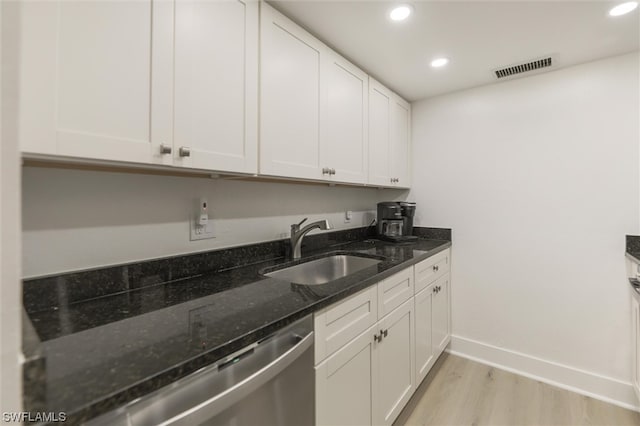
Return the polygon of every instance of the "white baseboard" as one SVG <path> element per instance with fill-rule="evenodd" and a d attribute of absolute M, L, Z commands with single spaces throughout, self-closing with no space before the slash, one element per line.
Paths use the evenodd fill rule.
<path fill-rule="evenodd" d="M 452 336 L 447 352 L 462 357 L 517 374 L 564 389 L 584 395 L 635 411 L 640 411 L 640 407 L 631 383 L 622 381 L 531 356 L 526 354 L 517 352 L 458 336 Z"/>

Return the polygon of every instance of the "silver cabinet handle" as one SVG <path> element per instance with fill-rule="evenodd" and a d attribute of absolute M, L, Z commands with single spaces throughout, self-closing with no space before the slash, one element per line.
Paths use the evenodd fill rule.
<path fill-rule="evenodd" d="M 172 147 L 168 145 L 162 144 L 160 146 L 160 153 L 164 155 L 165 154 L 171 154 L 172 150 Z"/>
<path fill-rule="evenodd" d="M 330 169 L 325 167 L 325 168 L 322 169 L 322 173 L 323 175 L 328 174 L 330 174 Z"/>
<path fill-rule="evenodd" d="M 335 169 L 332 168 L 330 171 L 331 176 L 332 175 L 335 175 L 336 174 Z"/>
<path fill-rule="evenodd" d="M 189 147 L 180 147 L 179 152 L 180 157 L 189 157 L 191 153 Z"/>
<path fill-rule="evenodd" d="M 378 336 L 380 335 L 374 334 L 374 342 L 381 342 L 382 339 L 382 335 Z"/>

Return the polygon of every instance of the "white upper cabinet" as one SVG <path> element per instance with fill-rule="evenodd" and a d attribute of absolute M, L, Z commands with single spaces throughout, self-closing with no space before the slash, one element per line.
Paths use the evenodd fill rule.
<path fill-rule="evenodd" d="M 391 176 L 394 180 L 395 186 L 409 188 L 410 184 L 410 126 L 411 112 L 410 105 L 395 94 L 392 98 L 391 109 L 391 135 L 390 142 Z"/>
<path fill-rule="evenodd" d="M 50 2 L 25 2 L 21 3 L 20 50 L 19 126 L 21 149 L 25 152 L 39 154 L 57 154 L 67 156 L 140 162 L 149 162 L 155 120 L 170 122 L 170 106 L 159 106 L 151 95 L 152 78 L 163 78 L 162 73 L 171 69 L 169 64 L 163 62 L 168 56 L 155 51 L 164 49 L 152 42 L 156 31 L 163 31 L 164 5 L 149 1 L 122 2 L 112 1 L 65 1 Z M 154 135 L 162 139 L 170 137 L 169 133 Z M 152 110 L 159 115 L 152 118 Z"/>
<path fill-rule="evenodd" d="M 167 166 L 232 173 L 255 174 L 305 180 L 388 187 L 409 187 L 410 105 L 266 3 L 255 0 L 50 0 L 19 2 L 20 25 L 15 26 L 20 72 L 18 109 L 21 152 L 28 156 L 60 156 L 84 159 Z"/>
<path fill-rule="evenodd" d="M 63 1 L 51 2 L 24 2 L 21 7 L 21 39 L 20 126 L 22 152 L 34 154 L 51 154 L 92 159 L 171 165 L 210 170 L 257 173 L 258 3 L 234 0 L 214 1 L 171 0 L 137 1 Z"/>
<path fill-rule="evenodd" d="M 375 185 L 386 186 L 390 186 L 391 177 L 390 162 L 390 147 L 391 111 L 392 107 L 391 92 L 372 78 L 369 81 L 369 176 L 368 183 Z"/>
<path fill-rule="evenodd" d="M 258 20 L 258 3 L 233 0 L 209 1 L 175 0 L 175 65 L 174 116 L 174 164 L 199 169 L 252 173 L 257 173 L 257 148 Z M 189 156 L 185 156 L 188 149 Z"/>
<path fill-rule="evenodd" d="M 334 181 L 365 184 L 367 180 L 368 116 L 368 75 L 332 51 L 327 54 L 325 83 L 326 89 L 326 120 L 322 121 L 321 165 L 330 170 L 330 179 Z"/>
<path fill-rule="evenodd" d="M 261 56 L 260 71 L 261 77 L 260 118 L 260 174 L 311 179 L 323 179 L 320 160 L 320 119 L 322 112 L 321 70 L 325 46 L 300 27 L 265 3 L 261 3 L 261 23 L 260 42 Z"/>
<path fill-rule="evenodd" d="M 410 168 L 409 164 L 410 144 L 410 120 L 411 112 L 410 105 L 405 101 L 375 80 L 370 77 L 369 82 L 369 171 L 368 184 L 387 187 L 397 187 L 408 188 L 410 184 Z"/>
<path fill-rule="evenodd" d="M 260 71 L 261 77 L 260 118 L 260 174 L 347 183 L 366 184 L 368 172 L 368 75 L 339 55 L 267 4 L 261 3 Z"/>

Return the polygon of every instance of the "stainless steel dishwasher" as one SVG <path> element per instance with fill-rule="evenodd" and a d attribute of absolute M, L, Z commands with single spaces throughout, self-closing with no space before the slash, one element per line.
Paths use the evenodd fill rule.
<path fill-rule="evenodd" d="M 313 350 L 313 322 L 310 314 L 270 336 L 184 378 L 124 407 L 101 416 L 87 423 L 92 426 L 112 425 L 141 426 L 170 425 L 223 425 L 246 426 L 260 425 L 301 426 L 314 424 L 315 396 Z"/>

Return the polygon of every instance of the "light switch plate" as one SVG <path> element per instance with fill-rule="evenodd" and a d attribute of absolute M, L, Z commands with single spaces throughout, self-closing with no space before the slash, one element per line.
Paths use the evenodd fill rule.
<path fill-rule="evenodd" d="M 210 218 L 205 226 L 199 225 L 195 217 L 190 218 L 190 240 L 193 241 L 199 240 L 210 239 L 215 238 L 213 222 Z"/>

